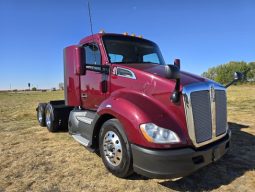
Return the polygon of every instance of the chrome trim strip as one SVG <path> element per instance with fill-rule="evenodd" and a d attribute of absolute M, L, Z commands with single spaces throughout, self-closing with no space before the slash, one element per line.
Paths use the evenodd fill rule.
<path fill-rule="evenodd" d="M 216 107 L 215 100 L 213 103 L 215 96 L 214 94 L 214 98 L 212 97 L 213 91 L 211 91 L 211 87 L 214 87 L 214 90 L 222 90 L 226 91 L 225 87 L 219 84 L 212 82 L 199 82 L 201 83 L 196 83 L 188 85 L 183 87 L 182 91 L 183 97 L 184 107 L 186 118 L 187 127 L 190 138 L 193 143 L 195 147 L 200 147 L 215 141 L 223 137 L 227 134 L 227 126 L 226 128 L 226 132 L 220 136 L 216 137 Z M 192 108 L 191 99 L 191 93 L 194 92 L 199 91 L 203 91 L 205 90 L 210 91 L 211 108 L 212 120 L 212 139 L 199 143 L 196 142 L 195 130 L 194 123 Z"/>
<path fill-rule="evenodd" d="M 215 139 L 216 135 L 216 108 L 215 95 L 215 91 L 214 84 L 211 84 L 210 87 L 209 91 L 210 93 L 210 97 L 211 109 L 211 113 L 212 129 L 212 139 Z"/>
<path fill-rule="evenodd" d="M 122 77 L 133 79 L 136 79 L 136 77 L 134 73 L 134 72 L 129 69 L 120 67 L 115 67 L 117 68 L 116 71 L 116 75 Z M 132 76 L 120 75 L 119 73 L 119 69 L 124 70 L 130 73 L 131 75 Z"/>

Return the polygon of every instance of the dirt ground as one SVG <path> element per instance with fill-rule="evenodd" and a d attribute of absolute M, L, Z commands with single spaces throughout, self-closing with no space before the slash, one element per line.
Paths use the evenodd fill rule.
<path fill-rule="evenodd" d="M 200 170 L 189 176 L 176 181 L 166 180 L 149 179 L 138 175 L 135 175 L 127 179 L 119 179 L 112 175 L 105 169 L 101 160 L 97 155 L 88 151 L 82 146 L 72 139 L 70 135 L 66 132 L 54 133 L 49 133 L 46 128 L 39 127 L 36 118 L 35 108 L 39 102 L 63 98 L 63 92 L 58 91 L 54 92 L 46 92 L 0 93 L 0 192 L 5 191 L 74 191 L 111 191 L 115 192 L 132 191 L 136 192 L 169 191 L 254 191 L 255 187 L 255 86 L 233 86 L 228 91 L 228 119 L 230 128 L 232 131 L 232 145 L 231 150 L 219 161 Z"/>

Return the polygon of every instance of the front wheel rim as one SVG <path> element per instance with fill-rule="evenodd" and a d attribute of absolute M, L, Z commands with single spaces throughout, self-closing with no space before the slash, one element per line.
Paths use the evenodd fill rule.
<path fill-rule="evenodd" d="M 109 131 L 104 135 L 103 144 L 103 149 L 105 158 L 109 164 L 110 163 L 113 166 L 118 166 L 121 162 L 123 155 L 123 151 L 121 142 L 119 136 L 113 131 Z"/>

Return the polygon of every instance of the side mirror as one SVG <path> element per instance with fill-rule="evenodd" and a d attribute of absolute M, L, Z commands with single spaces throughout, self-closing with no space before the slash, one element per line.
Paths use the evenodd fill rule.
<path fill-rule="evenodd" d="M 239 72 L 235 72 L 234 75 L 234 80 L 238 81 L 243 79 L 243 73 Z"/>
<path fill-rule="evenodd" d="M 244 75 L 243 73 L 239 72 L 235 72 L 234 74 L 234 78 L 231 82 L 226 85 L 225 84 L 225 88 L 227 88 L 233 84 L 234 83 L 243 79 Z"/>
<path fill-rule="evenodd" d="M 165 68 L 165 74 L 166 78 L 171 79 L 179 79 L 180 77 L 180 70 L 178 66 L 174 65 L 166 65 Z"/>
<path fill-rule="evenodd" d="M 82 47 L 76 46 L 73 49 L 73 55 L 74 69 L 74 73 L 77 75 L 85 75 L 86 73 L 86 69 L 84 64 L 84 60 L 85 56 L 84 49 Z"/>
<path fill-rule="evenodd" d="M 175 59 L 174 61 L 174 65 L 178 67 L 180 70 L 180 59 Z"/>
<path fill-rule="evenodd" d="M 165 66 L 165 70 L 166 78 L 171 79 L 175 79 L 176 81 L 175 85 L 175 89 L 173 91 L 171 97 L 170 95 L 170 100 L 174 103 L 178 103 L 180 99 L 180 59 L 175 59 L 174 61 L 174 65 L 167 65 Z"/>

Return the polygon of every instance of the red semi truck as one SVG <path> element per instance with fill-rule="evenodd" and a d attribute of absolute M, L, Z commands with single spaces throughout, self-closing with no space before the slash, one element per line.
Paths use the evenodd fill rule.
<path fill-rule="evenodd" d="M 50 132 L 55 132 L 67 126 L 69 133 L 80 143 L 91 151 L 99 151 L 105 167 L 112 173 L 119 177 L 127 177 L 134 172 L 152 178 L 173 178 L 185 176 L 219 159 L 228 151 L 230 144 L 231 132 L 228 127 L 227 120 L 226 87 L 240 79 L 242 74 L 236 72 L 235 79 L 229 85 L 224 86 L 208 79 L 185 72 L 180 71 L 180 60 L 176 59 L 173 65 L 166 65 L 158 47 L 154 42 L 138 37 L 122 34 L 99 33 L 87 37 L 81 40 L 78 45 L 69 46 L 64 49 L 64 81 L 65 101 L 51 101 L 47 103 L 40 103 L 37 108 L 37 118 L 41 126 L 46 126 Z"/>

